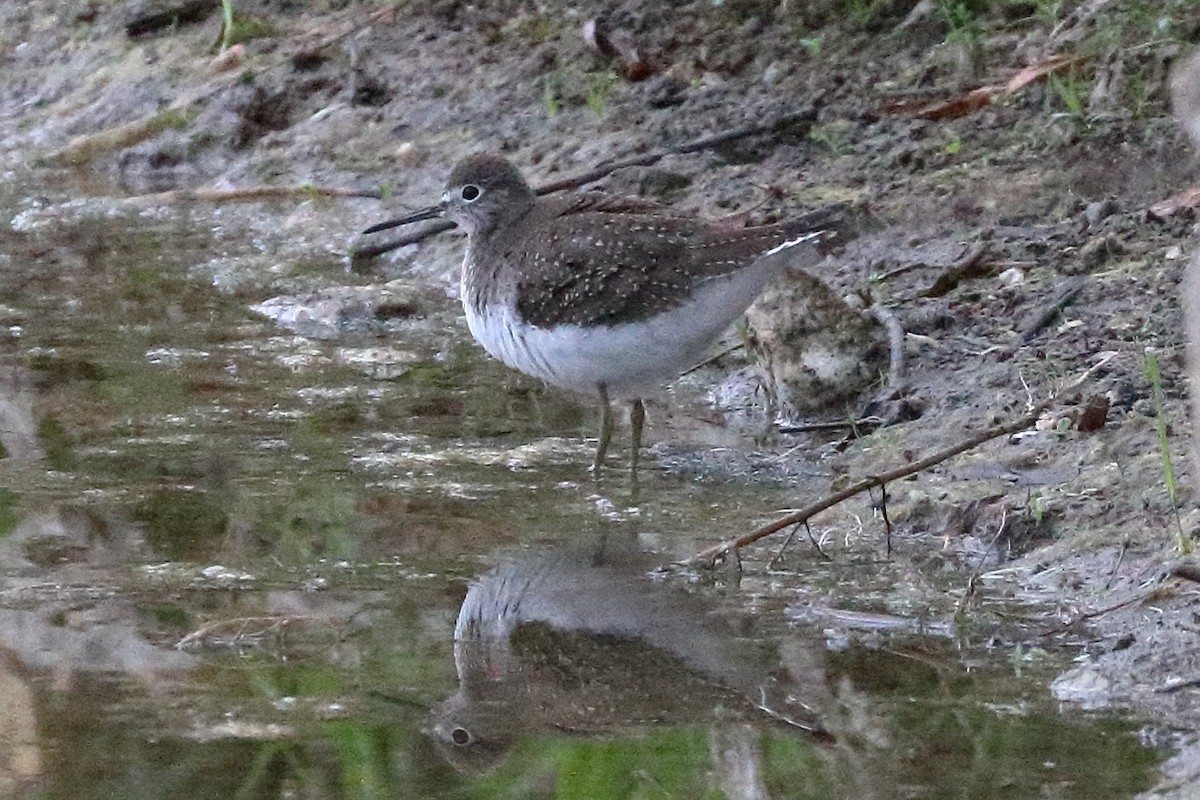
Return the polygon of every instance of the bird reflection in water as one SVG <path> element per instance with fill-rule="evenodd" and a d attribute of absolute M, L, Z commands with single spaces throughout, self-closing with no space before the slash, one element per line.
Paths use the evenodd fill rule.
<path fill-rule="evenodd" d="M 496 764 L 523 734 L 550 731 L 578 734 L 604 734 L 656 723 L 777 724 L 818 739 L 828 738 L 817 711 L 828 693 L 816 651 L 798 656 L 807 674 L 795 681 L 795 653 L 790 670 L 782 666 L 775 649 L 753 639 L 739 638 L 730 624 L 713 613 L 712 604 L 646 576 L 647 565 L 636 556 L 602 557 L 537 554 L 509 558 L 471 583 L 458 616 L 454 646 L 459 689 L 435 710 L 430 732 L 452 765 L 464 771 L 482 771 Z"/>

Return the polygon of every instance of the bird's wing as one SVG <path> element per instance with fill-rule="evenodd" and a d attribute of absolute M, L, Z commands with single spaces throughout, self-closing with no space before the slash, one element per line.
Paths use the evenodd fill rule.
<path fill-rule="evenodd" d="M 638 321 L 651 315 L 675 307 L 686 298 L 694 279 L 689 269 L 689 244 L 704 224 L 685 218 L 589 210 L 544 219 L 537 227 L 538 235 L 513 242 L 511 257 L 529 266 L 518 283 L 518 311 L 524 320 L 540 327 L 553 327 L 560 324 L 609 325 Z"/>

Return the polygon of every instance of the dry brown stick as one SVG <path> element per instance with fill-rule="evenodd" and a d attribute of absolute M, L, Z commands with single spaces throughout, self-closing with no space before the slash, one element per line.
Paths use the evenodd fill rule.
<path fill-rule="evenodd" d="M 377 190 L 350 189 L 335 187 L 305 186 L 260 186 L 226 190 L 212 189 L 174 190 L 125 198 L 119 202 L 123 205 L 163 205 L 187 202 L 209 202 L 214 203 L 254 201 L 268 199 L 283 199 L 308 196 L 318 196 L 344 198 L 380 198 L 382 193 Z"/>
<path fill-rule="evenodd" d="M 220 0 L 188 0 L 167 9 L 139 14 L 124 25 L 127 37 L 134 38 L 166 28 L 201 21 L 220 7 Z"/>
<path fill-rule="evenodd" d="M 701 137 L 674 147 L 670 147 L 642 155 L 602 163 L 591 171 L 544 185 L 536 190 L 538 194 L 546 194 L 567 189 L 576 188 L 604 177 L 618 170 L 636 166 L 647 166 L 671 155 L 687 154 L 713 148 L 737 139 L 768 132 L 799 122 L 810 121 L 815 118 L 815 109 L 811 107 L 803 110 L 785 113 L 766 122 L 749 124 L 736 128 Z"/>
<path fill-rule="evenodd" d="M 712 565 L 730 553 L 794 524 L 806 521 L 817 514 L 863 492 L 925 470 L 992 439 L 1018 432 L 1034 425 L 1042 413 L 1056 402 L 1057 397 L 1037 404 L 1027 413 L 1018 419 L 982 431 L 954 445 L 925 458 L 861 480 L 835 493 L 758 528 L 751 532 L 703 550 L 685 561 L 677 563 L 682 566 Z"/>
<path fill-rule="evenodd" d="M 786 434 L 794 434 L 812 432 L 838 431 L 849 428 L 853 429 L 865 420 L 847 419 L 843 420 L 787 425 L 782 424 L 778 425 L 778 432 Z"/>
<path fill-rule="evenodd" d="M 725 357 L 745 347 L 744 342 L 739 342 L 714 354 L 703 361 L 689 368 L 680 374 L 680 377 L 686 376 L 705 368 Z"/>
<path fill-rule="evenodd" d="M 1084 288 L 1085 283 L 1083 277 L 1074 276 L 1065 281 L 1049 304 L 1037 314 L 1034 318 L 1024 325 L 1021 334 L 1021 344 L 1028 344 L 1047 326 L 1056 319 Z"/>
<path fill-rule="evenodd" d="M 1159 595 L 1163 590 L 1159 584 L 1150 589 L 1135 596 L 1096 610 L 1083 613 L 1073 619 L 1047 631 L 1042 632 L 1038 637 L 1045 637 L 1060 634 L 1081 623 L 1147 600 Z"/>
<path fill-rule="evenodd" d="M 1025 415 L 1008 423 L 990 428 L 924 459 L 859 481 L 844 489 L 739 537 L 708 548 L 684 561 L 675 563 L 680 566 L 715 565 L 717 560 L 792 524 L 807 521 L 818 513 L 862 492 L 921 471 L 997 437 L 1018 432 L 1035 424 L 1043 412 L 1061 402 L 1068 392 L 1075 390 L 1093 374 L 1108 364 L 1119 353 L 1113 352 L 1107 354 L 1075 379 L 1061 388 L 1050 398 L 1032 406 Z"/>
<path fill-rule="evenodd" d="M 325 36 L 306 48 L 309 52 L 324 49 L 361 30 L 384 19 L 389 14 L 397 16 L 400 10 L 399 6 L 389 6 L 369 13 L 364 19 L 351 23 L 340 31 Z"/>
<path fill-rule="evenodd" d="M 636 166 L 648 166 L 672 155 L 686 154 L 713 148 L 737 139 L 768 132 L 799 122 L 810 121 L 815 117 L 815 108 L 810 108 L 786 113 L 766 122 L 751 124 L 701 137 L 679 145 L 636 156 L 605 162 L 586 172 L 534 188 L 535 193 L 540 196 L 563 190 L 577 188 L 607 176 L 618 170 Z M 407 245 L 417 243 L 453 227 L 450 223 L 440 222 L 424 227 L 410 234 L 379 245 L 356 247 L 350 251 L 351 260 L 368 259 Z M 437 211 L 435 206 L 429 206 L 414 213 Z"/>
<path fill-rule="evenodd" d="M 876 321 L 882 325 L 888 334 L 889 348 L 889 366 L 888 375 L 884 391 L 885 395 L 899 391 L 903 383 L 905 374 L 904 351 L 905 331 L 895 314 L 878 303 L 873 303 L 868 310 Z"/>

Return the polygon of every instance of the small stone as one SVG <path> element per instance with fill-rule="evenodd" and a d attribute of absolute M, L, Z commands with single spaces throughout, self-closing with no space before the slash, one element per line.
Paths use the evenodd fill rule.
<path fill-rule="evenodd" d="M 218 73 L 226 72 L 236 68 L 242 64 L 246 58 L 246 50 L 243 44 L 238 43 L 230 47 L 212 59 L 211 64 L 213 70 Z"/>
<path fill-rule="evenodd" d="M 1077 429 L 1082 432 L 1090 432 L 1102 429 L 1105 424 L 1110 403 L 1108 397 L 1104 395 L 1093 395 L 1088 401 L 1077 423 Z"/>
<path fill-rule="evenodd" d="M 1104 219 L 1116 213 L 1120 210 L 1119 205 L 1114 198 L 1109 197 L 1103 200 L 1090 203 L 1086 206 L 1085 213 L 1085 217 L 1090 227 L 1094 227 Z"/>

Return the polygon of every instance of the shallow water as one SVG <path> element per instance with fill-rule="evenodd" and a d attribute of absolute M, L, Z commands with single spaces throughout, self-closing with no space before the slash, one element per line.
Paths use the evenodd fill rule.
<path fill-rule="evenodd" d="M 953 582 L 884 557 L 877 525 L 835 532 L 845 546 L 828 562 L 797 542 L 779 567 L 762 550 L 741 574 L 649 573 L 827 488 L 830 476 L 814 460 L 809 484 L 732 479 L 706 469 L 701 446 L 750 441 L 709 422 L 686 388 L 657 402 L 658 437 L 683 436 L 655 451 L 682 468 L 646 471 L 636 494 L 619 468 L 596 482 L 586 474 L 593 409 L 512 375 L 480 355 L 436 283 L 416 288 L 423 310 L 370 320 L 321 338 L 299 336 L 250 310 L 256 302 L 357 278 L 342 271 L 336 208 L 309 209 L 335 222 L 288 228 L 285 209 L 119 208 L 104 202 L 68 204 L 72 186 L 9 184 L 0 204 L 0 322 L 0 565 L 0 786 L 7 795 L 37 797 L 191 796 L 634 797 L 1127 797 L 1150 784 L 1159 753 L 1141 745 L 1133 723 L 1060 712 L 1044 687 L 1071 654 L 1016 631 L 954 618 Z M 878 617 L 821 614 L 821 608 L 889 613 Z M 1011 619 L 1038 612 L 1005 607 Z"/>

